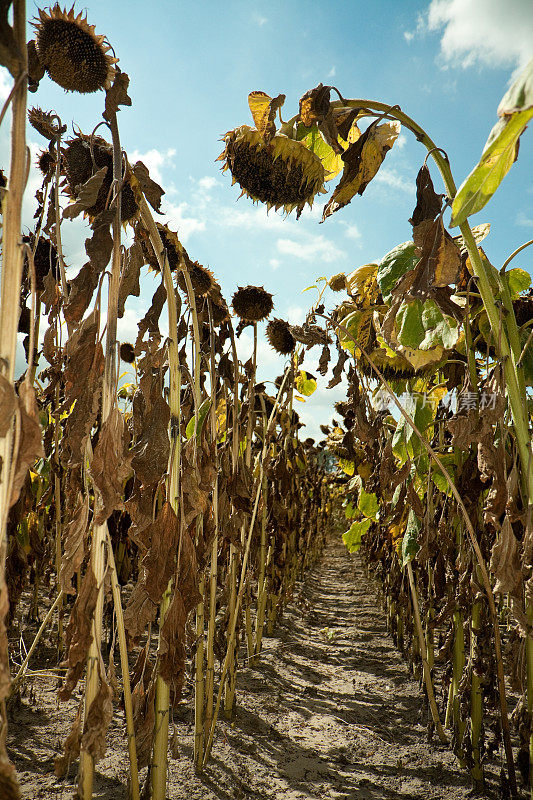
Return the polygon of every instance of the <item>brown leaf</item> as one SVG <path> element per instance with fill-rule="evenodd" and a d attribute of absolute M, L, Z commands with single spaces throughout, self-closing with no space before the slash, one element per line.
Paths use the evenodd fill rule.
<path fill-rule="evenodd" d="M 167 402 L 159 395 L 154 401 L 148 411 L 142 410 L 138 415 L 142 421 L 141 434 L 131 452 L 133 457 L 131 463 L 139 482 L 146 486 L 157 483 L 167 470 L 170 445 L 168 431 L 168 426 L 170 419 L 170 409 Z"/>
<path fill-rule="evenodd" d="M 174 587 L 171 605 L 167 611 L 161 630 L 158 651 L 160 674 L 163 679 L 171 688 L 174 694 L 174 699 L 178 699 L 182 689 L 186 666 L 186 642 L 185 629 L 187 616 L 180 590 Z"/>
<path fill-rule="evenodd" d="M 148 202 L 156 212 L 160 213 L 160 209 L 161 199 L 165 192 L 157 183 L 150 178 L 148 169 L 142 161 L 137 161 L 132 170 L 139 183 L 141 189 L 145 197 Z"/>
<path fill-rule="evenodd" d="M 377 173 L 388 151 L 393 145 L 399 134 L 401 127 L 399 122 L 394 121 L 378 125 L 374 123 L 353 143 L 343 152 L 341 157 L 344 162 L 344 169 L 341 178 L 323 212 L 322 223 L 329 216 L 349 203 L 356 193 L 362 195 L 368 184 Z"/>
<path fill-rule="evenodd" d="M 343 370 L 345 363 L 348 359 L 348 352 L 341 348 L 338 351 L 338 359 L 337 363 L 333 369 L 332 373 L 332 377 L 327 386 L 328 389 L 333 388 L 341 382 Z"/>
<path fill-rule="evenodd" d="M 75 188 L 77 198 L 75 202 L 66 207 L 63 212 L 63 219 L 75 219 L 81 212 L 92 208 L 95 204 L 102 185 L 107 173 L 107 167 L 104 166 L 83 184 Z"/>
<path fill-rule="evenodd" d="M 179 527 L 177 518 L 170 504 L 166 501 L 154 522 L 143 531 L 142 539 L 148 549 L 140 564 L 140 577 L 133 591 L 124 613 L 124 622 L 131 641 L 136 642 L 148 623 L 154 620 L 164 592 L 175 569 L 179 536 Z"/>
<path fill-rule="evenodd" d="M 117 70 L 113 84 L 106 92 L 105 105 L 105 110 L 103 114 L 104 120 L 105 118 L 109 123 L 119 110 L 119 105 L 131 106 L 132 102 L 127 93 L 129 85 L 129 76 L 125 73 L 116 68 Z"/>
<path fill-rule="evenodd" d="M 20 789 L 15 769 L 9 760 L 5 751 L 5 746 L 2 740 L 0 743 L 0 797 L 4 800 L 21 800 Z"/>
<path fill-rule="evenodd" d="M 163 308 L 166 301 L 166 291 L 163 280 L 162 282 L 152 297 L 152 302 L 150 307 L 143 319 L 138 324 L 138 333 L 135 348 L 138 351 L 145 332 L 154 333 L 159 334 L 158 322 Z"/>
<path fill-rule="evenodd" d="M 82 581 L 79 593 L 73 606 L 66 631 L 65 648 L 67 655 L 66 662 L 67 672 L 64 683 L 58 692 L 59 699 L 64 701 L 70 698 L 84 670 L 89 649 L 93 638 L 92 629 L 93 617 L 98 595 L 98 587 L 93 570 L 90 566 Z"/>
<path fill-rule="evenodd" d="M 98 490 L 95 499 L 95 524 L 102 524 L 114 510 L 123 510 L 124 506 L 123 497 L 123 490 L 124 482 L 131 473 L 131 464 L 133 453 L 129 451 L 129 434 L 124 423 L 124 417 L 115 404 L 102 426 L 90 467 L 93 481 Z"/>
<path fill-rule="evenodd" d="M 253 91 L 248 96 L 248 102 L 255 126 L 267 144 L 275 135 L 276 129 L 274 122 L 277 111 L 283 104 L 285 100 L 285 95 L 281 94 L 273 99 L 263 91 Z"/>
<path fill-rule="evenodd" d="M 136 742 L 138 765 L 141 768 L 150 765 L 155 726 L 155 681 L 151 682 L 147 692 L 144 685 L 144 681 L 140 680 L 137 684 L 132 693 L 132 700 L 136 738 Z"/>
<path fill-rule="evenodd" d="M 80 703 L 76 716 L 63 745 L 63 753 L 55 758 L 54 765 L 54 771 L 57 778 L 63 778 L 67 772 L 71 763 L 75 762 L 78 758 L 80 753 L 81 739 L 81 733 L 83 717 L 83 704 Z"/>
<path fill-rule="evenodd" d="M 22 69 L 22 54 L 19 47 L 12 28 L 9 24 L 8 19 L 8 14 L 11 4 L 9 1 L 0 3 L 0 65 L 5 66 L 14 78 L 18 78 L 20 70 Z"/>
<path fill-rule="evenodd" d="M 10 684 L 11 680 L 10 676 L 9 649 L 6 625 L 5 623 L 9 608 L 9 596 L 4 574 L 4 569 L 0 573 L 0 701 L 3 701 L 9 694 Z M 0 737 L 0 753 L 1 755 L 2 737 Z"/>
<path fill-rule="evenodd" d="M 111 210 L 104 210 L 94 219 L 91 225 L 93 232 L 93 236 L 85 240 L 85 250 L 91 262 L 91 267 L 100 274 L 110 261 L 113 246 L 113 239 L 110 231 L 110 227 L 114 218 L 114 212 Z"/>
<path fill-rule="evenodd" d="M 522 577 L 520 560 L 519 543 L 514 534 L 509 519 L 506 515 L 496 542 L 492 547 L 490 569 L 496 580 L 493 591 L 500 594 L 510 594 L 521 600 L 522 594 Z"/>
<path fill-rule="evenodd" d="M 329 346 L 324 344 L 321 354 L 318 365 L 318 372 L 323 376 L 327 375 L 328 366 L 331 358 Z"/>
<path fill-rule="evenodd" d="M 290 331 L 296 340 L 310 347 L 319 344 L 325 345 L 331 342 L 331 340 L 326 331 L 326 330 L 314 324 L 306 323 L 305 322 L 303 326 L 290 326 Z"/>
<path fill-rule="evenodd" d="M 39 421 L 38 411 L 33 387 L 24 381 L 19 388 L 20 397 L 19 401 L 20 423 L 19 446 L 17 451 L 16 464 L 11 490 L 10 507 L 17 501 L 28 470 L 34 463 L 36 459 L 44 455 L 42 444 L 42 433 Z"/>
<path fill-rule="evenodd" d="M 46 315 L 53 309 L 57 311 L 60 297 L 61 297 L 58 284 L 51 269 L 44 278 L 44 290 L 41 294 L 41 302 L 44 304 Z"/>
<path fill-rule="evenodd" d="M 12 424 L 12 420 L 17 406 L 17 399 L 13 385 L 6 379 L 4 375 L 0 374 L 0 438 L 5 437 Z"/>
<path fill-rule="evenodd" d="M 99 273 L 94 270 L 90 262 L 86 262 L 82 267 L 75 278 L 68 282 L 69 291 L 68 300 L 64 308 L 65 319 L 71 324 L 77 324 L 81 320 L 87 309 L 91 301 L 95 289 L 98 284 L 99 277 Z"/>
<path fill-rule="evenodd" d="M 141 246 L 137 243 L 135 243 L 125 251 L 125 265 L 120 284 L 118 304 L 118 317 L 122 318 L 124 315 L 126 299 L 130 296 L 140 297 L 140 286 L 139 284 L 140 270 L 144 263 Z"/>
<path fill-rule="evenodd" d="M 28 90 L 32 92 L 37 91 L 40 80 L 44 77 L 45 69 L 40 60 L 37 50 L 35 40 L 30 40 L 27 45 L 28 57 Z"/>
<path fill-rule="evenodd" d="M 106 749 L 106 735 L 113 715 L 112 696 L 112 689 L 107 681 L 103 670 L 100 665 L 99 672 L 100 685 L 97 693 L 88 710 L 81 739 L 81 749 L 88 752 L 92 757 L 95 764 L 104 757 Z"/>
<path fill-rule="evenodd" d="M 429 289 L 433 287 L 444 287 L 455 283 L 458 277 L 461 265 L 460 251 L 452 238 L 444 228 L 442 214 L 434 221 L 427 219 L 419 223 L 413 230 L 413 238 L 420 260 L 415 268 L 416 275 L 412 285 L 411 294 L 416 295 L 427 295 Z"/>
<path fill-rule="evenodd" d="M 323 135 L 326 141 L 332 148 L 336 154 L 341 154 L 345 151 L 338 141 L 338 133 L 337 128 L 330 104 L 330 94 L 332 86 L 324 86 L 321 82 L 318 86 L 304 94 L 300 99 L 299 108 L 299 117 L 304 126 L 309 128 L 316 122 L 320 131 Z"/>
<path fill-rule="evenodd" d="M 417 197 L 417 203 L 412 217 L 409 221 L 414 228 L 425 220 L 434 220 L 437 215 L 440 214 L 442 203 L 442 196 L 435 193 L 429 170 L 427 166 L 423 165 L 419 171 L 416 181 Z"/>
<path fill-rule="evenodd" d="M 88 530 L 89 508 L 89 495 L 78 492 L 78 498 L 76 507 L 63 535 L 64 554 L 62 558 L 59 578 L 61 587 L 66 593 L 73 593 L 72 580 L 73 576 L 80 568 L 84 558 L 86 534 Z"/>

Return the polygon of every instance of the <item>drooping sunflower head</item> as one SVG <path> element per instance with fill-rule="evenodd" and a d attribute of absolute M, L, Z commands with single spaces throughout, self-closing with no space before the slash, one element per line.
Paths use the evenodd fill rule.
<path fill-rule="evenodd" d="M 123 342 L 120 346 L 120 358 L 126 363 L 133 363 L 135 360 L 135 352 L 134 348 L 132 344 L 128 342 Z"/>
<path fill-rule="evenodd" d="M 232 301 L 232 305 L 235 312 L 241 319 L 250 322 L 257 322 L 266 318 L 271 312 L 273 308 L 272 294 L 266 291 L 263 287 L 248 286 L 246 287 L 239 287 L 233 296 Z"/>
<path fill-rule="evenodd" d="M 218 159 L 224 161 L 223 171 L 230 170 L 233 178 L 233 183 L 239 183 L 243 193 L 253 200 L 265 203 L 268 208 L 283 208 L 288 214 L 295 208 L 299 217 L 306 203 L 311 206 L 316 194 L 324 192 L 325 171 L 319 158 L 299 142 L 279 133 L 275 135 L 266 144 L 259 131 L 244 125 L 229 132 L 223 138 L 227 147 Z"/>
<path fill-rule="evenodd" d="M 28 112 L 28 119 L 33 128 L 44 137 L 50 141 L 55 140 L 59 133 L 66 129 L 59 126 L 57 115 L 53 112 L 47 112 L 38 107 L 32 107 Z"/>
<path fill-rule="evenodd" d="M 294 349 L 296 342 L 290 330 L 289 324 L 286 321 L 276 318 L 268 323 L 266 330 L 267 339 L 275 351 L 282 355 L 289 355 Z"/>
<path fill-rule="evenodd" d="M 335 292 L 339 292 L 345 289 L 347 285 L 345 273 L 338 273 L 330 278 L 328 283 L 331 290 Z"/>
<path fill-rule="evenodd" d="M 113 179 L 113 153 L 111 145 L 99 136 L 90 137 L 80 132 L 70 140 L 62 154 L 62 164 L 67 183 L 68 193 L 75 199 L 79 193 L 79 187 L 88 181 L 95 172 L 106 166 L 107 171 L 93 206 L 86 210 L 90 219 L 95 217 L 104 210 L 110 191 Z M 131 176 L 126 175 L 126 179 L 121 190 L 121 215 L 123 223 L 132 221 L 138 214 L 139 206 L 136 199 Z"/>
<path fill-rule="evenodd" d="M 204 297 L 218 286 L 211 271 L 197 262 L 193 262 L 187 258 L 187 269 L 195 297 Z M 187 295 L 187 284 L 183 270 L 179 270 L 176 277 L 177 283 L 180 289 Z"/>
<path fill-rule="evenodd" d="M 81 12 L 76 17 L 73 6 L 68 12 L 56 4 L 47 10 L 39 10 L 39 16 L 34 25 L 36 29 L 36 45 L 39 58 L 50 78 L 67 91 L 75 91 L 81 93 L 90 93 L 109 88 L 114 76 L 116 59 L 109 54 L 110 48 L 103 36 L 96 35 L 94 26 L 89 25 Z"/>
<path fill-rule="evenodd" d="M 38 154 L 37 161 L 37 165 L 44 176 L 52 174 L 56 164 L 56 160 L 53 154 L 49 149 L 44 149 Z"/>

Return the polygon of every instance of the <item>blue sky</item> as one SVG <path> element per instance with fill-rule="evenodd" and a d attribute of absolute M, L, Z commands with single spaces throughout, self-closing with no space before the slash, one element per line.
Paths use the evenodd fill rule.
<path fill-rule="evenodd" d="M 131 159 L 142 158 L 166 190 L 163 220 L 176 230 L 193 258 L 213 269 L 229 300 L 237 285 L 261 284 L 275 294 L 275 313 L 299 323 L 313 298 L 300 292 L 318 277 L 346 271 L 378 258 L 412 235 L 408 221 L 414 206 L 414 178 L 426 154 L 409 133 L 404 132 L 366 193 L 319 226 L 321 206 L 303 214 L 299 222 L 254 206 L 245 197 L 236 202 L 240 190 L 220 170 L 221 134 L 243 123 L 251 124 L 246 98 L 251 89 L 286 95 L 283 118 L 296 114 L 300 95 L 320 82 L 337 86 L 344 96 L 374 99 L 398 105 L 425 127 L 434 140 L 447 151 L 458 186 L 476 162 L 496 117 L 496 108 L 513 72 L 533 54 L 533 3 L 529 0 L 434 0 L 430 2 L 375 0 L 371 3 L 309 0 L 262 4 L 250 2 L 152 3 L 133 2 L 89 0 L 86 7 L 89 22 L 107 36 L 129 77 L 133 106 L 120 111 L 121 140 Z M 532 131 L 522 137 L 519 159 L 489 205 L 472 220 L 492 223 L 492 233 L 483 245 L 496 267 L 522 242 L 533 237 Z M 84 97 L 65 93 L 45 77 L 29 103 L 56 110 L 69 127 L 73 121 L 88 133 L 100 119 L 103 95 Z M 331 392 L 320 391 L 299 410 L 313 436 L 317 422 L 326 422 L 331 417 L 330 404 L 342 395 L 341 387 Z M 154 281 L 148 276 L 140 300 L 133 300 L 122 324 L 122 338 L 132 338 L 135 323 L 151 298 Z M 81 222 L 65 233 L 73 272 L 84 262 Z M 282 366 L 264 343 L 259 351 L 264 377 L 274 377 Z M 0 166 L 7 166 L 8 130 L 6 121 L 0 134 Z M 531 270 L 532 254 L 527 250 L 514 264 Z M 30 129 L 29 139 L 41 147 L 40 137 Z M 10 82 L 0 74 L 0 95 Z M 31 203 L 28 195 L 25 217 L 29 223 Z M 305 364 L 311 372 L 316 362 L 312 357 Z M 441 190 L 438 175 L 433 172 L 436 189 Z M 243 354 L 250 341 L 244 333 Z"/>

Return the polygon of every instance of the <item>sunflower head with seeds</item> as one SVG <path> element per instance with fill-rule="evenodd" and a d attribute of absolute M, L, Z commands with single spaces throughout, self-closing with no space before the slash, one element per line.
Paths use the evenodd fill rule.
<path fill-rule="evenodd" d="M 110 46 L 102 35 L 96 35 L 94 26 L 89 25 L 82 12 L 75 15 L 73 6 L 70 11 L 62 10 L 57 2 L 53 7 L 39 10 L 37 19 L 34 25 L 36 32 L 36 51 L 42 66 L 52 80 L 67 91 L 75 91 L 83 94 L 92 93 L 102 89 L 108 89 L 113 81 L 117 59 L 110 55 Z"/>
<path fill-rule="evenodd" d="M 223 171 L 230 170 L 234 182 L 241 186 L 242 192 L 253 200 L 265 203 L 268 208 L 283 209 L 289 214 L 295 208 L 299 217 L 306 203 L 311 206 L 316 195 L 324 192 L 325 171 L 320 159 L 300 142 L 276 131 L 274 119 L 285 98 L 283 94 L 273 99 L 264 93 L 256 91 L 251 93 L 248 98 L 249 104 L 256 127 L 244 125 L 224 134 L 225 150 L 218 159 L 224 162 Z"/>

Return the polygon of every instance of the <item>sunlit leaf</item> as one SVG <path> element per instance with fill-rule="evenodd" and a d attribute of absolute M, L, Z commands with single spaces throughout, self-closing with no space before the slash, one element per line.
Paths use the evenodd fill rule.
<path fill-rule="evenodd" d="M 342 539 L 350 553 L 354 553 L 358 551 L 361 545 L 362 536 L 367 533 L 372 523 L 372 519 L 366 519 L 360 522 L 353 522 L 349 530 L 342 535 Z"/>
<path fill-rule="evenodd" d="M 187 439 L 191 439 L 196 428 L 196 430 L 197 441 L 200 442 L 204 424 L 211 404 L 211 399 L 206 399 L 201 405 L 198 412 L 198 426 L 196 426 L 196 418 L 193 414 L 186 427 L 186 435 Z"/>
<path fill-rule="evenodd" d="M 514 299 L 521 293 L 529 288 L 531 284 L 531 275 L 526 271 L 519 268 L 515 268 L 508 271 L 503 277 L 507 282 L 512 299 Z"/>
<path fill-rule="evenodd" d="M 404 276 L 407 272 L 415 267 L 419 260 L 415 250 L 415 246 L 413 241 L 407 241 L 397 246 L 383 257 L 379 264 L 376 277 L 385 303 L 390 300 L 392 290 L 400 278 Z"/>
<path fill-rule="evenodd" d="M 347 475 L 352 476 L 355 470 L 355 466 L 354 462 L 346 459 L 339 458 L 338 461 L 339 466 Z"/>
<path fill-rule="evenodd" d="M 377 518 L 379 505 L 377 497 L 374 493 L 368 493 L 363 489 L 361 490 L 358 503 L 358 509 L 366 518 L 376 520 Z"/>
<path fill-rule="evenodd" d="M 274 121 L 277 111 L 283 104 L 285 100 L 285 95 L 280 94 L 274 99 L 262 91 L 253 91 L 248 96 L 248 102 L 255 126 L 265 141 L 268 142 L 275 135 L 276 129 Z"/>
<path fill-rule="evenodd" d="M 317 125 L 310 127 L 306 127 L 300 122 L 297 127 L 296 138 L 299 141 L 308 149 L 319 157 L 326 172 L 325 180 L 328 181 L 334 178 L 343 169 L 343 163 L 341 155 L 336 153 L 332 147 L 325 141 L 320 132 Z"/>
<path fill-rule="evenodd" d="M 421 522 L 411 509 L 409 512 L 406 529 L 403 536 L 401 552 L 401 564 L 402 568 L 406 566 L 408 562 L 412 560 L 416 555 L 419 549 L 419 546 L 417 540 L 418 534 L 421 528 Z"/>
<path fill-rule="evenodd" d="M 312 395 L 315 391 L 317 387 L 317 381 L 312 375 L 304 370 L 299 370 L 299 371 L 295 379 L 295 387 L 297 391 L 305 397 Z"/>

